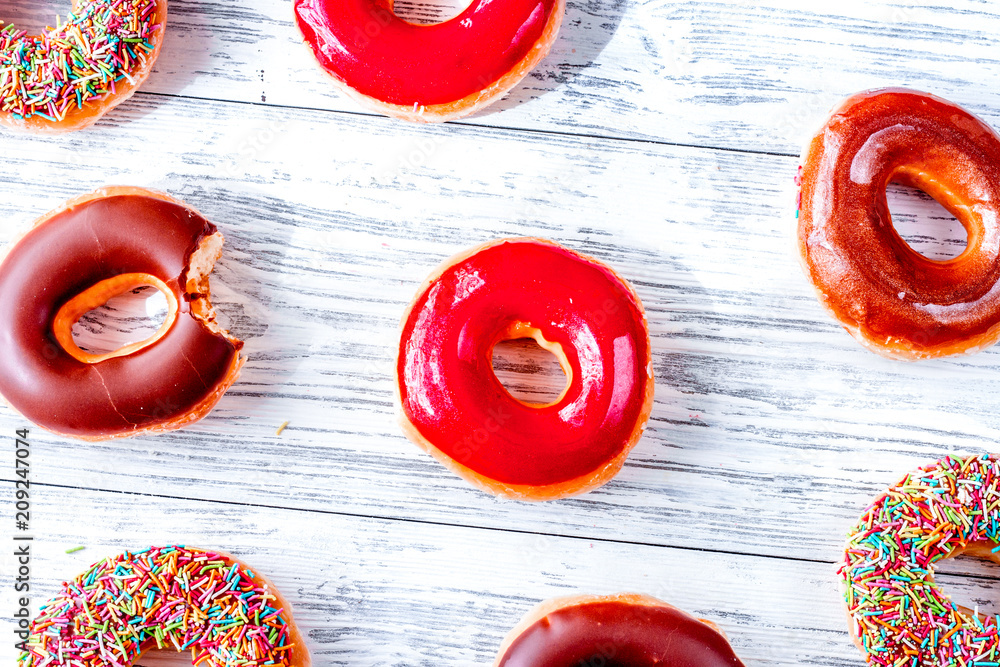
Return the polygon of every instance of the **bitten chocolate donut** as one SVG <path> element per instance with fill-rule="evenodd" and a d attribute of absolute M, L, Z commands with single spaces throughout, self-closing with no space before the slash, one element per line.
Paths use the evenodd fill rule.
<path fill-rule="evenodd" d="M 447 21 L 431 25 L 411 24 L 392 13 L 393 0 L 294 0 L 297 24 L 318 62 L 343 91 L 362 104 L 378 112 L 401 119 L 418 122 L 440 122 L 460 118 L 494 102 L 513 87 L 545 57 L 556 38 L 565 8 L 565 0 L 476 0 L 459 15 Z"/>
<path fill-rule="evenodd" d="M 167 0 L 73 0 L 74 11 L 62 23 L 40 35 L 29 35 L 10 24 L 0 30 L 0 124 L 15 129 L 44 134 L 54 134 L 78 130 L 91 125 L 107 112 L 130 97 L 149 75 L 161 48 L 167 17 Z"/>
<path fill-rule="evenodd" d="M 879 354 L 898 359 L 921 359 L 977 351 L 995 343 L 1000 333 L 1000 140 L 991 128 L 967 111 L 938 97 L 904 89 L 885 89 L 858 94 L 841 103 L 808 146 L 801 169 L 798 238 L 801 261 L 823 304 L 858 341 Z M 887 203 L 886 187 L 892 182 L 918 188 L 932 196 L 966 227 L 969 245 L 961 255 L 948 261 L 934 261 L 914 251 L 894 229 Z"/>
<path fill-rule="evenodd" d="M 214 225 L 186 205 L 164 194 L 138 188 L 110 187 L 76 198 L 39 219 L 31 230 L 12 246 L 0 266 L 0 347 L 5 353 L 0 369 L 0 394 L 30 421 L 56 433 L 91 441 L 180 428 L 205 416 L 237 377 L 244 360 L 239 353 L 243 344 L 218 327 L 209 298 L 209 273 L 221 253 L 223 238 Z M 81 350 L 73 341 L 72 326 L 81 316 L 115 296 L 141 286 L 153 286 L 165 295 L 169 311 L 161 328 L 147 340 L 98 356 Z"/>
<path fill-rule="evenodd" d="M 414 442 L 460 476 L 490 493 L 525 500 L 546 500 L 582 493 L 608 482 L 619 470 L 642 433 L 652 408 L 654 384 L 646 319 L 640 300 L 628 284 L 603 264 L 547 241 L 523 238 L 494 241 L 449 259 L 426 280 L 404 316 L 396 369 L 396 383 L 404 431 Z M 558 358 L 569 384 L 554 402 L 544 405 L 525 403 L 514 398 L 498 380 L 492 369 L 492 350 L 499 341 L 530 337 Z"/>
<path fill-rule="evenodd" d="M 857 525 L 849 533 L 844 560 L 839 570 L 852 636 L 870 664 L 879 666 L 916 665 L 923 667 L 983 666 L 1000 664 L 1000 619 L 955 604 L 934 581 L 935 566 L 945 558 L 968 554 L 1000 563 L 996 547 L 1000 540 L 1000 462 L 996 455 L 948 457 L 910 473 L 878 497 L 862 515 Z"/>
<path fill-rule="evenodd" d="M 742 667 L 743 663 L 736 656 L 723 633 L 710 621 L 696 618 L 656 598 L 633 593 L 608 596 L 584 596 L 557 598 L 543 603 L 527 614 L 505 638 L 493 667 L 577 667 L 593 665 L 639 667 Z"/>
<path fill-rule="evenodd" d="M 99 561 L 72 581 L 63 583 L 61 592 L 44 606 L 38 616 L 30 623 L 28 639 L 20 645 L 19 667 L 45 667 L 52 664 L 79 667 L 130 667 L 146 647 L 191 651 L 192 664 L 201 667 L 264 667 L 309 667 L 311 660 L 303 638 L 293 620 L 290 605 L 267 579 L 227 553 L 180 546 L 167 546 L 126 553 Z"/>

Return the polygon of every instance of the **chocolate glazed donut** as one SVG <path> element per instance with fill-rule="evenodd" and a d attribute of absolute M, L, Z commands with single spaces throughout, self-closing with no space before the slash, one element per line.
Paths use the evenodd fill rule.
<path fill-rule="evenodd" d="M 886 357 L 910 360 L 973 352 L 993 344 L 1000 336 L 1000 140 L 988 125 L 960 107 L 935 96 L 904 89 L 886 89 L 856 94 L 839 105 L 810 143 L 802 162 L 798 238 L 801 261 L 823 304 L 858 341 Z M 886 197 L 886 186 L 893 182 L 922 189 L 956 217 L 968 233 L 968 246 L 958 258 L 935 262 L 912 249 L 893 228 Z"/>
<path fill-rule="evenodd" d="M 112 187 L 76 198 L 45 216 L 9 250 L 0 267 L 0 345 L 5 359 L 0 368 L 0 394 L 18 411 L 38 425 L 56 433 L 86 440 L 98 440 L 180 428 L 205 416 L 234 381 L 242 365 L 241 342 L 229 336 L 215 323 L 208 290 L 208 275 L 221 252 L 222 234 L 198 213 L 166 195 L 137 188 Z M 168 314 L 162 327 L 149 339 L 106 354 L 88 354 L 73 342 L 71 327 L 82 315 L 115 296 L 145 284 L 159 289 L 168 301 Z"/>
<path fill-rule="evenodd" d="M 676 667 L 743 667 L 723 634 L 712 623 L 694 617 L 658 599 L 643 595 L 623 594 L 610 596 L 584 596 L 552 599 L 536 607 L 507 635 L 493 667 Z"/>

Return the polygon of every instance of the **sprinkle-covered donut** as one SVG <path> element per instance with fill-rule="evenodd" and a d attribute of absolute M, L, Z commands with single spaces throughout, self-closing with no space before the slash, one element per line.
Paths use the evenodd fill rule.
<path fill-rule="evenodd" d="M 439 122 L 460 118 L 494 102 L 514 86 L 543 59 L 555 41 L 565 8 L 565 0 L 476 0 L 457 17 L 431 26 L 410 23 L 393 14 L 393 0 L 295 0 L 294 7 L 298 26 L 317 60 L 339 87 L 363 105 L 390 116 L 417 122 Z"/>
<path fill-rule="evenodd" d="M 38 616 L 30 624 L 28 638 L 20 643 L 19 667 L 44 667 L 62 665 L 77 667 L 129 667 L 146 647 L 191 651 L 193 665 L 201 667 L 261 667 L 268 664 L 280 667 L 309 667 L 311 660 L 287 602 L 267 579 L 226 553 L 181 546 L 167 546 L 126 553 L 100 561 L 69 582 L 64 583 L 59 594 L 43 606 Z"/>
<path fill-rule="evenodd" d="M 240 353 L 243 344 L 218 327 L 209 298 L 209 273 L 222 251 L 223 238 L 214 225 L 188 206 L 164 194 L 139 188 L 111 187 L 78 197 L 39 219 L 33 228 L 11 247 L 0 265 L 0 348 L 4 353 L 0 371 L 0 393 L 14 408 L 37 425 L 60 434 L 91 441 L 180 428 L 206 416 L 236 378 L 244 360 Z M 115 296 L 141 286 L 155 286 L 167 299 L 168 313 L 163 325 L 148 339 L 106 354 L 91 354 L 76 346 L 71 327 L 80 317 Z"/>
<path fill-rule="evenodd" d="M 395 375 L 403 429 L 415 443 L 464 478 L 488 492 L 524 500 L 544 500 L 582 493 L 608 482 L 619 470 L 642 433 L 652 408 L 654 386 L 648 329 L 641 302 L 630 286 L 607 266 L 550 242 L 526 238 L 494 241 L 447 260 L 425 281 L 404 317 Z M 501 341 L 530 337 L 557 357 L 569 382 L 557 400 L 545 405 L 523 403 L 507 392 L 492 370 L 493 347 Z"/>
<path fill-rule="evenodd" d="M 655 598 L 634 593 L 608 596 L 581 596 L 552 599 L 543 603 L 527 614 L 505 638 L 493 667 L 581 667 L 618 665 L 632 667 L 742 667 L 743 663 L 738 659 L 724 634 L 710 621 L 699 619 Z"/>
<path fill-rule="evenodd" d="M 919 359 L 975 351 L 994 344 L 1000 333 L 1000 139 L 985 123 L 963 109 L 938 97 L 903 89 L 885 89 L 858 94 L 841 103 L 807 147 L 800 175 L 798 242 L 802 263 L 823 304 L 859 342 L 885 357 Z M 968 247 L 959 257 L 945 261 L 932 260 L 913 250 L 894 229 L 887 203 L 886 186 L 892 182 L 919 188 L 936 198 L 968 231 Z"/>
<path fill-rule="evenodd" d="M 873 502 L 850 533 L 840 573 L 852 635 L 870 665 L 936 667 L 1000 665 L 1000 640 L 997 617 L 977 614 L 952 602 L 933 580 L 935 566 L 940 560 L 965 553 L 997 561 L 996 547 L 1000 542 L 1000 460 L 992 454 L 964 458 L 948 457 L 908 474 Z"/>
<path fill-rule="evenodd" d="M 74 10 L 65 21 L 47 29 L 42 35 L 30 35 L 10 24 L 0 29 L 0 125 L 37 133 L 59 133 L 81 129 L 94 123 L 105 113 L 130 97 L 148 76 L 161 48 L 167 15 L 167 0 L 74 0 Z"/>

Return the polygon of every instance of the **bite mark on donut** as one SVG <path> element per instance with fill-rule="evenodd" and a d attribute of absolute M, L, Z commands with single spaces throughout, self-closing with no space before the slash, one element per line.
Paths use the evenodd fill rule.
<path fill-rule="evenodd" d="M 244 343 L 234 337 L 217 322 L 217 314 L 211 300 L 209 277 L 222 253 L 224 240 L 222 233 L 217 231 L 212 234 L 202 238 L 197 249 L 193 251 L 188 261 L 187 267 L 180 280 L 183 287 L 185 300 L 189 303 L 192 315 L 202 323 L 209 331 L 226 338 L 240 350 Z"/>
<path fill-rule="evenodd" d="M 215 226 L 194 209 L 164 193 L 130 186 L 108 186 L 72 199 L 39 218 L 29 230 L 1 251 L 0 284 L 36 294 L 48 315 L 40 321 L 18 319 L 17 300 L 8 300 L 3 322 L 8 334 L 22 334 L 21 357 L 50 372 L 27 388 L 17 385 L 6 363 L 0 375 L 3 400 L 38 425 L 60 435 L 94 441 L 162 432 L 184 427 L 206 416 L 238 377 L 247 357 L 241 353 L 243 343 L 229 335 L 217 322 L 209 297 L 208 276 L 221 252 L 223 238 Z M 103 355 L 92 355 L 76 347 L 71 330 L 76 319 L 113 298 L 143 284 L 155 287 L 168 299 L 168 316 L 155 336 Z M 155 261 L 141 266 L 152 273 L 116 273 L 111 260 L 115 233 L 104 236 L 106 225 L 111 231 L 120 215 L 128 225 L 128 216 L 140 215 L 133 223 L 151 237 L 174 228 L 183 236 L 176 237 L 169 270 L 162 274 Z M 48 256 L 44 239 L 55 230 L 74 231 L 78 256 L 67 257 L 67 281 L 85 274 L 90 285 L 80 293 L 78 282 L 68 287 L 39 289 L 32 271 L 7 270 L 15 249 L 35 246 L 41 258 Z M 170 339 L 182 322 L 194 342 L 178 344 L 176 335 L 164 348 L 175 351 L 174 357 L 160 355 L 160 367 L 169 366 L 171 357 L 181 372 L 159 391 L 150 386 L 128 390 L 130 357 Z M 60 374 L 48 361 L 64 353 L 81 365 L 80 383 L 60 382 Z M 44 390 L 49 380 L 63 388 L 55 403 Z M 200 365 L 202 348 L 207 350 L 212 367 Z M 89 392 L 86 405 L 81 402 L 79 391 Z"/>

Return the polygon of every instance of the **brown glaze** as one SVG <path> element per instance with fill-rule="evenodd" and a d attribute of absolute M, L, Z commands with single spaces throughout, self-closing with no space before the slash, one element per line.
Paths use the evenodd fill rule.
<path fill-rule="evenodd" d="M 997 212 L 1000 201 L 1000 139 L 988 125 L 958 106 L 935 96 L 903 89 L 887 89 L 856 94 L 842 103 L 808 145 L 802 166 L 798 236 L 802 262 L 823 303 L 854 337 L 877 353 L 894 358 L 919 359 L 976 351 L 993 344 L 1000 335 L 1000 230 Z M 893 228 L 886 198 L 886 186 L 893 182 L 919 188 L 936 199 L 963 224 L 968 234 L 968 248 L 959 256 L 946 262 L 928 259 L 911 248 Z"/>
<path fill-rule="evenodd" d="M 727 667 L 742 666 L 725 637 L 712 625 L 658 600 L 646 596 L 625 594 L 605 597 L 590 596 L 549 601 L 528 615 L 523 623 L 512 632 L 495 663 L 495 667 L 588 667 L 595 664 L 604 667 Z"/>
<path fill-rule="evenodd" d="M 0 367 L 0 392 L 13 407 L 38 425 L 58 433 L 86 439 L 101 439 L 175 428 L 204 416 L 235 378 L 241 364 L 239 353 L 242 344 L 224 334 L 205 314 L 207 294 L 191 292 L 191 288 L 207 289 L 206 267 L 191 268 L 192 258 L 208 245 L 222 243 L 214 225 L 183 204 L 158 193 L 130 188 L 113 188 L 79 198 L 41 219 L 9 252 L 0 267 L 0 349 L 4 350 L 4 362 Z M 122 355 L 102 355 L 89 360 L 73 355 L 58 342 L 53 324 L 64 305 L 96 286 L 127 274 L 147 274 L 158 279 L 175 296 L 176 312 L 168 328 Z"/>

